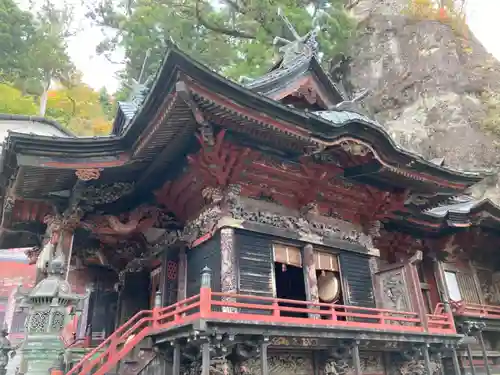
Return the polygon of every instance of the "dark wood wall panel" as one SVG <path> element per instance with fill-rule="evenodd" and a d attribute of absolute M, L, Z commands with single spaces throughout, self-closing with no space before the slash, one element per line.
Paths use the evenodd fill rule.
<path fill-rule="evenodd" d="M 198 246 L 192 249 L 188 249 L 186 254 L 187 258 L 187 284 L 186 289 L 188 297 L 199 294 L 201 283 L 201 271 L 206 265 L 212 270 L 212 290 L 219 292 L 221 291 L 221 277 L 220 273 L 221 267 L 220 236 L 217 232 L 215 236 Z"/>
<path fill-rule="evenodd" d="M 341 251 L 339 254 L 339 259 L 341 274 L 344 280 L 343 285 L 344 303 L 355 306 L 368 307 L 375 307 L 375 302 L 372 278 L 369 262 L 369 256 L 357 253 L 345 251 Z"/>
<path fill-rule="evenodd" d="M 253 232 L 235 231 L 236 239 L 235 243 L 238 262 L 239 275 L 238 292 L 241 294 L 252 294 L 271 297 L 274 295 L 274 280 L 273 243 L 272 238 L 259 235 Z"/>
<path fill-rule="evenodd" d="M 462 297 L 465 302 L 470 303 L 480 303 L 479 295 L 476 286 L 474 278 L 472 272 L 466 272 L 458 271 L 457 274 L 457 280 Z"/>

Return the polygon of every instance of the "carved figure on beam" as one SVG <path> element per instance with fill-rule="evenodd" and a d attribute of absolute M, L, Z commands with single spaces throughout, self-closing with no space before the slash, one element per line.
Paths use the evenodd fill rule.
<path fill-rule="evenodd" d="M 157 222 L 159 213 L 159 208 L 150 206 L 140 206 L 129 214 L 119 216 L 109 215 L 105 215 L 101 216 L 97 215 L 93 215 L 83 222 L 82 222 L 81 226 L 91 231 L 97 235 L 125 236 L 134 233 L 140 233 L 152 227 Z"/>
<path fill-rule="evenodd" d="M 200 134 L 203 142 L 210 146 L 214 146 L 215 141 L 214 132 L 212 127 L 205 118 L 202 111 L 198 106 L 194 100 L 191 92 L 188 85 L 183 81 L 179 81 L 176 85 L 176 90 L 179 94 L 179 95 L 186 103 L 190 108 L 196 121 L 200 126 Z"/>

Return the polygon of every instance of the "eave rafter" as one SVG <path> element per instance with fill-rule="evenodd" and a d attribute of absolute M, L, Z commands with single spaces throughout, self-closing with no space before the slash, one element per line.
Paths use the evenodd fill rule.
<path fill-rule="evenodd" d="M 388 157 L 382 153 L 378 152 L 373 145 L 369 142 L 363 139 L 350 136 L 341 136 L 331 140 L 316 136 L 314 133 L 306 129 L 275 118 L 271 118 L 264 113 L 256 111 L 250 108 L 245 108 L 225 97 L 209 91 L 204 87 L 191 79 L 186 85 L 189 91 L 202 97 L 232 113 L 237 113 L 249 121 L 261 124 L 278 132 L 307 142 L 326 149 L 345 145 L 347 143 L 351 143 L 369 150 L 377 161 L 387 170 L 405 177 L 419 181 L 424 181 L 435 185 L 441 188 L 449 188 L 462 191 L 468 187 L 467 183 L 453 182 L 445 178 L 434 176 L 430 174 L 412 170 L 412 167 L 416 164 L 415 160 L 409 160 L 407 165 L 400 165 L 396 166 L 387 161 Z M 390 137 L 386 134 L 382 135 L 378 134 L 379 138 L 384 137 L 386 143 L 390 143 Z M 382 132 L 371 129 L 371 133 Z M 369 126 L 364 126 L 368 130 Z"/>
<path fill-rule="evenodd" d="M 352 184 L 342 178 L 343 168 L 335 163 L 319 162 L 310 156 L 300 157 L 297 163 L 279 161 L 254 150 L 236 145 L 225 139 L 226 130 L 222 130 L 214 136 L 212 145 L 199 135 L 200 150 L 196 153 L 188 156 L 189 167 L 179 179 L 168 182 L 160 189 L 155 192 L 156 200 L 184 220 L 193 216 L 211 200 L 206 198 L 210 188 L 212 194 L 216 189 L 221 194 L 231 185 L 239 185 L 243 196 L 273 201 L 287 207 L 298 210 L 304 213 L 313 211 L 325 215 L 344 219 L 362 225 L 367 232 L 378 221 L 391 217 L 394 211 L 402 211 L 408 196 L 408 191 L 385 192 L 369 186 Z"/>

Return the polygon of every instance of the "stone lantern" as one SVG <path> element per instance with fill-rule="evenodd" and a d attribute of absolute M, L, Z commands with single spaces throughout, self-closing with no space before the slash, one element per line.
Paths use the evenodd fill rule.
<path fill-rule="evenodd" d="M 10 342 L 7 337 L 8 334 L 6 329 L 2 329 L 0 333 L 0 375 L 6 375 L 7 370 L 6 369 L 7 366 L 9 361 L 9 355 L 12 350 L 12 347 Z"/>
<path fill-rule="evenodd" d="M 61 335 L 63 329 L 68 320 L 69 316 L 75 314 L 77 305 L 88 296 L 72 293 L 70 284 L 64 279 L 66 262 L 63 254 L 59 253 L 57 257 L 49 261 L 48 268 L 48 276 L 29 291 L 18 291 L 18 297 L 20 301 L 19 308 L 29 310 L 25 328 L 26 332 L 26 337 L 20 348 L 21 355 L 26 366 L 24 375 L 47 374 L 52 367 L 60 360 L 65 348 Z"/>

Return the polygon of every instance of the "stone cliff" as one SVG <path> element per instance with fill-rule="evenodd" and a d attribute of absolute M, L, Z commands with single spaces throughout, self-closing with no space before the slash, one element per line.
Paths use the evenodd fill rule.
<path fill-rule="evenodd" d="M 461 170 L 485 169 L 494 171 L 495 175 L 471 191 L 476 198 L 489 198 L 500 204 L 500 182 L 498 176 L 500 169 L 500 87 L 500 64 L 474 37 L 471 32 L 459 33 L 449 24 L 427 19 L 413 17 L 406 11 L 410 0 L 360 0 L 350 9 L 359 22 L 358 31 L 350 54 L 353 58 L 351 65 L 350 80 L 356 89 L 370 88 L 372 94 L 364 101 L 369 110 L 386 128 L 396 141 L 403 147 L 419 154 L 427 159 L 444 158 L 444 165 Z"/>

